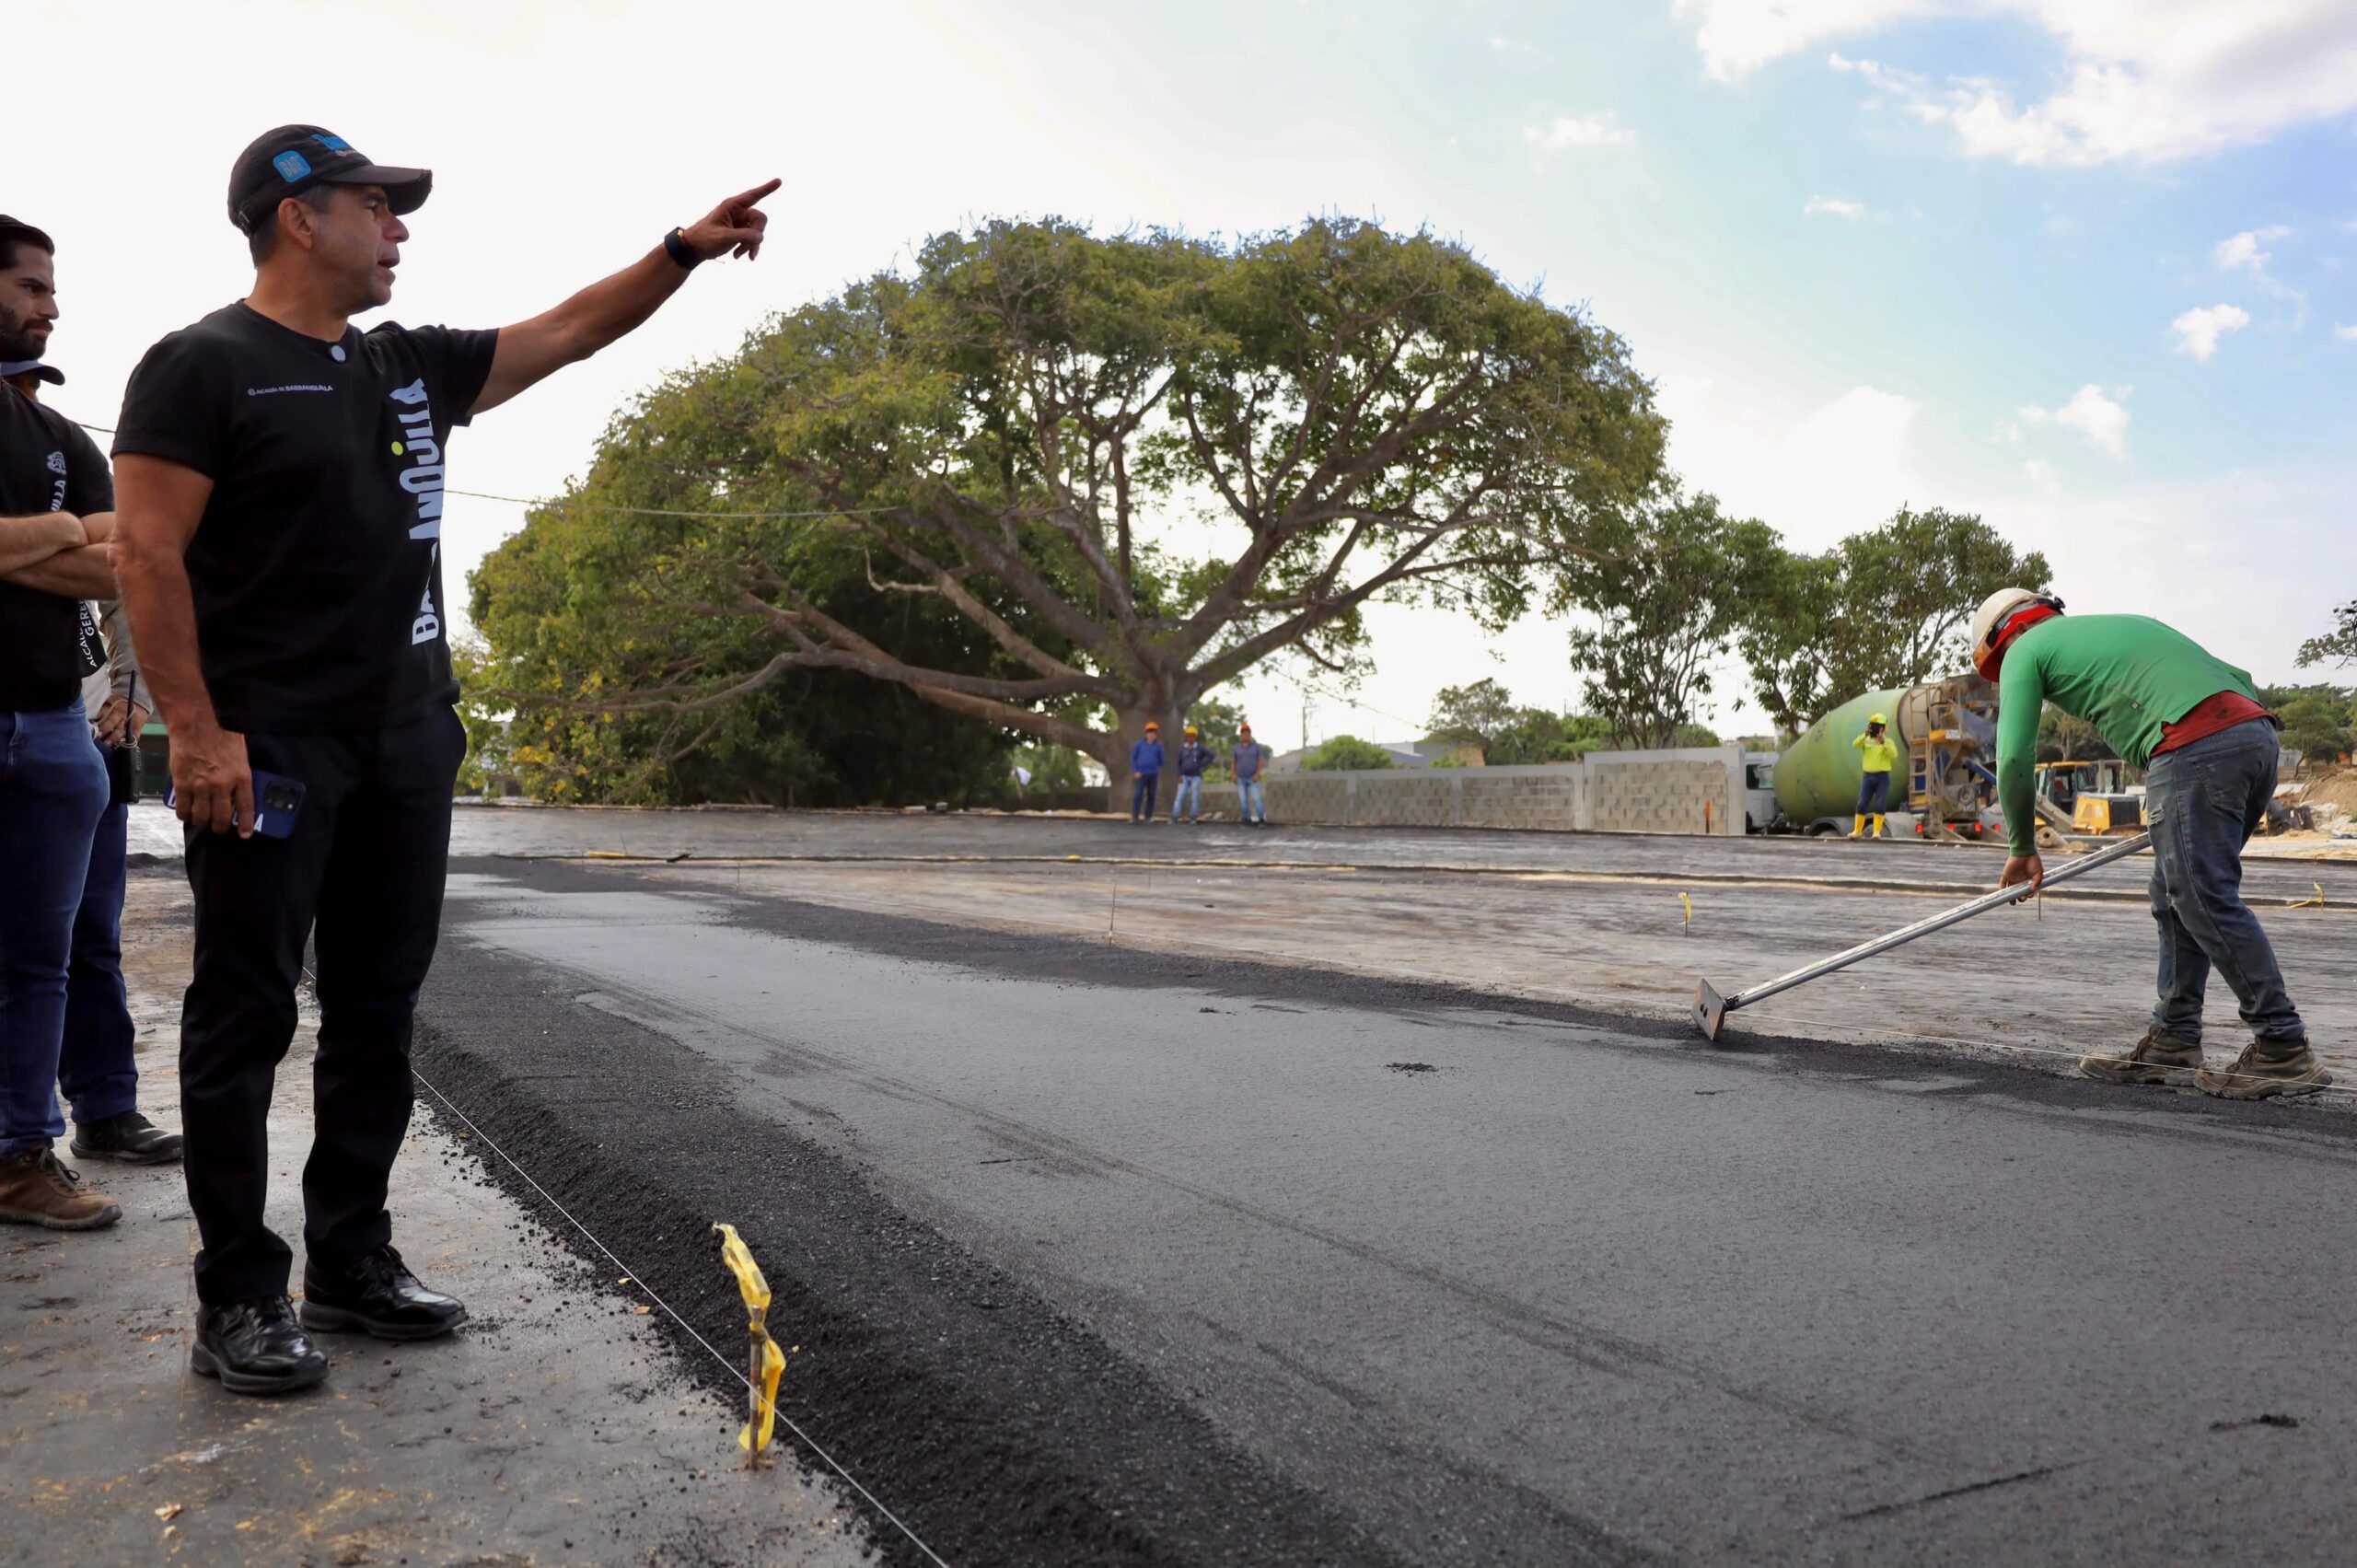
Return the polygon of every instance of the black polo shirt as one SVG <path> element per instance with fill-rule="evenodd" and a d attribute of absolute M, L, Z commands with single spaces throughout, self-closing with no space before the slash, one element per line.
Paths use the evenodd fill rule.
<path fill-rule="evenodd" d="M 455 701 L 439 547 L 447 443 L 485 386 L 497 333 L 386 325 L 329 343 L 280 325 L 238 302 L 155 344 L 130 379 L 113 452 L 164 458 L 210 476 L 215 486 L 187 555 L 203 677 L 223 726 L 240 732 L 291 733 L 377 727 Z"/>
<path fill-rule="evenodd" d="M 6 387 L 0 387 L 0 517 L 18 517 L 61 510 L 83 517 L 114 510 L 112 480 L 103 455 L 75 422 Z M 63 709 L 79 700 L 81 678 L 87 671 L 84 608 L 80 600 L 0 581 L 0 711 L 50 711 Z"/>

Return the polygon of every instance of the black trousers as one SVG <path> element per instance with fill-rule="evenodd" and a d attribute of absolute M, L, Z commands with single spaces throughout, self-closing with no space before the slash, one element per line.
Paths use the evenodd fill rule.
<path fill-rule="evenodd" d="M 320 1023 L 314 1072 L 315 1138 L 302 1178 L 307 1251 L 329 1268 L 354 1260 L 390 1240 L 385 1202 L 390 1169 L 409 1122 L 414 1095 L 410 1059 L 414 1005 L 436 945 L 449 839 L 454 783 L 466 741 L 455 712 L 439 707 L 412 722 L 343 735 L 247 735 L 251 766 L 302 783 L 308 794 L 287 840 L 189 831 L 186 865 L 195 903 L 194 972 L 183 1004 L 180 1063 L 186 1184 L 203 1243 L 194 1266 L 199 1300 L 219 1305 L 286 1292 L 292 1253 L 263 1221 L 269 1164 L 266 1125 L 276 1068 L 293 1041 L 306 947 L 315 941 Z"/>

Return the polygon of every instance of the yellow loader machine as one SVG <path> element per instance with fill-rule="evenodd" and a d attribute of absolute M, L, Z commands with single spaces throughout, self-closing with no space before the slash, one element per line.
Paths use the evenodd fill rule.
<path fill-rule="evenodd" d="M 2136 833 L 2143 830 L 2143 796 L 2131 789 L 2130 769 L 2119 758 L 2095 761 L 2067 760 L 2038 764 L 2037 794 L 2042 814 L 2049 820 L 2067 819 L 2071 830 L 2085 834 Z"/>

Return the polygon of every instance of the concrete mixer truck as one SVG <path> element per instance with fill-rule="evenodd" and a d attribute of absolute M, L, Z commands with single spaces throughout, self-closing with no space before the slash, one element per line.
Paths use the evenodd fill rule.
<path fill-rule="evenodd" d="M 1862 755 L 1852 743 L 1874 713 L 1887 714 L 1905 754 L 1901 769 L 1893 780 L 1891 809 L 1909 812 L 1919 836 L 1973 839 L 1997 834 L 1983 817 L 1994 801 L 1997 687 L 1976 674 L 1965 674 L 1906 688 L 1864 693 L 1825 714 L 1777 757 L 1773 775 L 1777 830 L 1822 834 L 1849 832 L 1860 789 Z"/>

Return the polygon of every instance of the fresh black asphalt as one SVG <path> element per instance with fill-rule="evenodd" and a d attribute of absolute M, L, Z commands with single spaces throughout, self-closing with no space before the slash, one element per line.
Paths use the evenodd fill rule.
<path fill-rule="evenodd" d="M 444 950 L 424 1000 L 420 1065 L 718 1345 L 741 1343 L 741 1309 L 714 1258 L 710 1222 L 736 1222 L 776 1283 L 792 1357 L 783 1404 L 950 1563 L 2342 1561 L 2357 1508 L 2344 1483 L 2356 1450 L 2355 1120 L 2327 1104 L 2240 1106 L 1886 1049 L 1771 1040 L 1736 1052 L 1616 1017 L 1318 970 L 1243 965 L 658 886 L 616 867 L 457 861 Z M 895 1561 L 922 1560 L 879 1528 Z"/>

